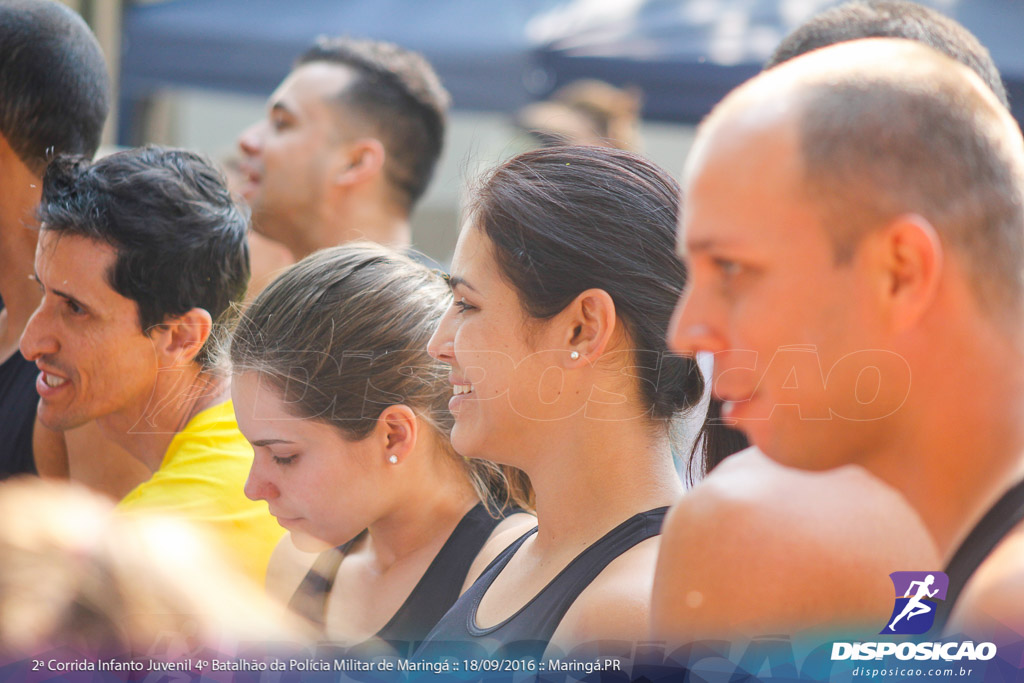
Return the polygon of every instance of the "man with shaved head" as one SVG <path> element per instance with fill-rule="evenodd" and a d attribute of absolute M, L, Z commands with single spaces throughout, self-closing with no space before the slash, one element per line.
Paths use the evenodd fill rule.
<path fill-rule="evenodd" d="M 1013 621 L 1013 601 L 991 599 L 1009 589 L 988 568 L 1006 563 L 1021 532 L 985 514 L 998 503 L 1004 520 L 1024 517 L 1024 338 L 1024 142 L 1017 126 L 990 89 L 970 70 L 916 42 L 884 39 L 849 42 L 819 50 L 765 72 L 728 96 L 702 125 L 686 168 L 679 251 L 690 267 L 691 281 L 669 336 L 676 351 L 714 353 L 713 393 L 727 404 L 724 413 L 772 460 L 805 470 L 828 470 L 856 464 L 903 496 L 924 525 L 951 577 L 948 605 L 966 584 L 961 613 Z M 685 548 L 683 553 L 664 552 L 655 588 L 655 632 L 673 640 L 705 635 L 758 636 L 774 625 L 770 620 L 744 619 L 744 610 L 787 578 L 768 574 L 753 586 L 737 582 L 732 567 L 751 555 L 750 529 L 733 527 L 729 517 L 709 514 L 704 491 L 715 491 L 714 473 L 679 504 L 667 524 L 662 548 Z M 820 628 L 851 625 L 850 614 L 805 614 L 791 623 Z M 876 607 L 875 633 L 888 622 L 892 592 L 887 606 L 867 602 L 853 620 L 860 626 Z M 804 587 L 825 596 L 846 590 L 841 580 Z M 857 525 L 857 503 L 850 501 L 851 528 Z M 859 529 L 861 542 L 870 543 L 872 529 Z"/>

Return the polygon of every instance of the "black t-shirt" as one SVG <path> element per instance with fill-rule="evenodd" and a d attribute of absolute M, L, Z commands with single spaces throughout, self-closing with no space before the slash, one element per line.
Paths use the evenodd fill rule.
<path fill-rule="evenodd" d="M 13 355 L 0 364 L 0 480 L 21 473 L 36 473 L 32 448 L 33 429 L 39 397 L 34 385 L 39 372 L 34 364 L 27 361 L 18 350 Z M 4 308 L 0 299 L 0 311 Z"/>

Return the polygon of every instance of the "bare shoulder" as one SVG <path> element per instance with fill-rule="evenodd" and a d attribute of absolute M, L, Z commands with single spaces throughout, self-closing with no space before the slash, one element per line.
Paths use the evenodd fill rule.
<path fill-rule="evenodd" d="M 888 576 L 892 571 L 941 566 L 936 547 L 918 515 L 897 492 L 859 468 L 849 467 L 823 473 L 805 472 L 782 467 L 752 448 L 728 459 L 703 482 L 685 495 L 666 520 L 654 591 L 653 625 L 656 636 L 680 643 L 702 637 L 747 637 L 773 633 L 796 633 L 811 628 L 873 626 L 888 616 L 892 606 L 892 586 Z"/>
<path fill-rule="evenodd" d="M 525 533 L 537 525 L 537 519 L 531 514 L 523 512 L 511 515 L 496 526 L 471 566 L 462 589 L 462 593 L 471 586 L 493 560 L 505 549 Z"/>
<path fill-rule="evenodd" d="M 275 548 L 269 560 L 266 581 L 266 588 L 267 594 L 283 603 L 288 602 L 317 558 L 318 554 L 299 550 L 292 541 L 290 534 L 285 534 Z"/>
<path fill-rule="evenodd" d="M 566 613 L 552 638 L 552 643 L 565 651 L 596 641 L 609 640 L 638 641 L 649 637 L 651 597 L 660 539 L 656 536 L 645 540 L 625 552 L 611 562 L 577 598 Z"/>
<path fill-rule="evenodd" d="M 951 634 L 964 633 L 973 638 L 992 641 L 998 645 L 1019 643 L 1024 632 L 1024 617 L 1019 606 L 1024 603 L 1024 522 L 1022 522 L 999 544 L 977 570 L 965 587 L 946 631 Z"/>

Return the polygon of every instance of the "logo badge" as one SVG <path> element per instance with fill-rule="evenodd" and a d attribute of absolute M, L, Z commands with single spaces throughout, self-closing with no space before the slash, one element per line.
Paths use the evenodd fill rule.
<path fill-rule="evenodd" d="M 894 585 L 896 598 L 894 608 L 887 624 L 879 634 L 921 635 L 933 628 L 938 600 L 945 600 L 949 582 L 948 576 L 942 572 L 903 571 L 890 573 L 890 577 Z"/>

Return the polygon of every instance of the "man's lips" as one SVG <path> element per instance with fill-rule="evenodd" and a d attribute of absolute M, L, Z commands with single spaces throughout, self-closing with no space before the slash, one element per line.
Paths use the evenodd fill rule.
<path fill-rule="evenodd" d="M 40 371 L 36 381 L 36 389 L 40 396 L 44 398 L 49 398 L 56 394 L 66 387 L 70 385 L 69 379 L 65 376 L 40 367 Z"/>
<path fill-rule="evenodd" d="M 252 194 L 261 181 L 261 173 L 254 169 L 244 165 L 240 168 L 243 181 L 242 185 L 239 191 L 243 196 L 247 197 Z"/>

